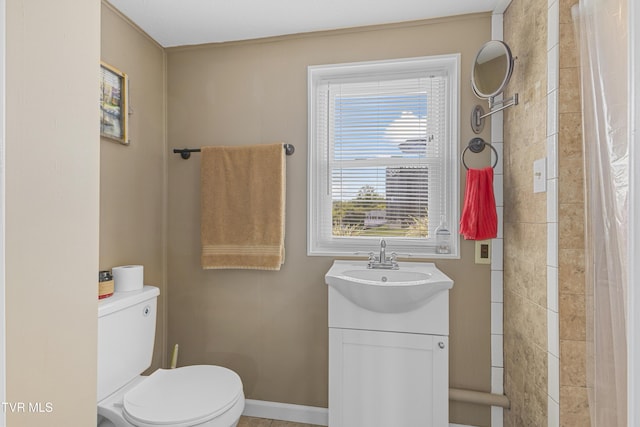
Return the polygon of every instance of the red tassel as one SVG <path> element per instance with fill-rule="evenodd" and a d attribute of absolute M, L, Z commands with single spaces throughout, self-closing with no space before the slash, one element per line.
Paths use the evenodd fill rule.
<path fill-rule="evenodd" d="M 497 237 L 497 217 L 495 199 L 493 191 L 493 168 L 488 167 L 483 169 L 468 169 L 463 210 L 460 221 L 460 232 L 466 240 L 485 240 Z"/>

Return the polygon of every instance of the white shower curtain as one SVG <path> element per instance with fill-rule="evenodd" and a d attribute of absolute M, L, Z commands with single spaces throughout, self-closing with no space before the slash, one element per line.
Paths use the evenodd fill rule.
<path fill-rule="evenodd" d="M 586 234 L 587 354 L 587 382 L 592 427 L 623 427 L 627 425 L 626 305 L 628 256 L 627 243 L 628 234 L 629 142 L 628 138 L 627 19 L 627 0 L 580 0 L 579 8 L 572 10 L 578 17 L 583 109 L 583 137 L 585 156 Z"/>

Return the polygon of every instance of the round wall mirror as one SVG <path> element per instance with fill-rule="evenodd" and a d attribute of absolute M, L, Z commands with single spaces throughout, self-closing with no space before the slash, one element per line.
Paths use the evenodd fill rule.
<path fill-rule="evenodd" d="M 509 81 L 513 71 L 513 57 L 509 48 L 504 42 L 496 40 L 491 40 L 483 45 L 476 57 L 473 65 L 471 81 L 474 93 L 480 98 L 487 99 L 491 99 L 502 92 Z"/>

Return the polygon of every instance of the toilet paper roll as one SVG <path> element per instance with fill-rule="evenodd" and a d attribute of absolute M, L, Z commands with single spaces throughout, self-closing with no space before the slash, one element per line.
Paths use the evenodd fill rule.
<path fill-rule="evenodd" d="M 125 266 L 120 266 L 112 268 L 115 292 L 126 292 L 140 290 L 143 288 L 143 265 L 127 265 Z"/>

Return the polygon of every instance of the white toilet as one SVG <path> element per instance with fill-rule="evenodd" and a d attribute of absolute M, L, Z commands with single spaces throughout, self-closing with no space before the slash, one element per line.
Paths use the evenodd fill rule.
<path fill-rule="evenodd" d="M 151 364 L 155 335 L 157 298 L 159 294 L 159 288 L 145 285 L 141 291 L 119 292 L 99 302 L 98 323 L 98 426 L 103 427 L 169 427 L 236 427 L 245 403 L 242 382 L 236 373 L 223 367 L 206 365 L 189 366 L 168 370 L 160 369 L 148 376 L 140 376 Z"/>

